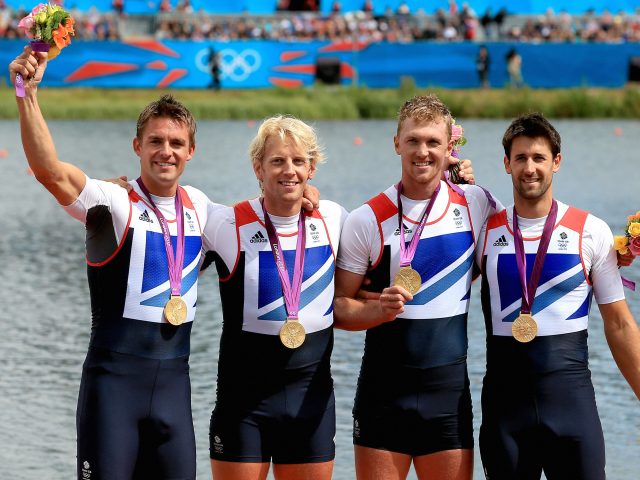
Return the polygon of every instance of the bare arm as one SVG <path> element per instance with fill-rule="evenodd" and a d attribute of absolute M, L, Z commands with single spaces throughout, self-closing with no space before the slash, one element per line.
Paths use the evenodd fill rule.
<path fill-rule="evenodd" d="M 57 156 L 54 143 L 41 111 L 37 98 L 37 88 L 43 77 L 47 63 L 47 53 L 31 52 L 30 48 L 26 47 L 23 53 L 12 62 L 9 67 L 11 80 L 15 81 L 16 74 L 21 74 L 24 79 L 25 98 L 16 98 L 19 113 L 22 142 L 26 157 L 35 177 L 57 200 L 61 205 L 68 205 L 74 202 L 84 187 L 86 180 L 85 174 L 75 166 L 60 161 Z"/>
<path fill-rule="evenodd" d="M 401 287 L 392 286 L 384 289 L 378 298 L 371 299 L 360 297 L 356 298 L 363 282 L 364 276 L 337 268 L 335 278 L 334 322 L 336 328 L 355 331 L 368 329 L 393 320 L 404 311 L 404 304 L 413 298 L 410 293 Z"/>
<path fill-rule="evenodd" d="M 624 299 L 613 303 L 598 305 L 604 321 L 604 330 L 608 344 L 618 368 L 635 393 L 636 397 L 640 400 L 640 330 Z"/>

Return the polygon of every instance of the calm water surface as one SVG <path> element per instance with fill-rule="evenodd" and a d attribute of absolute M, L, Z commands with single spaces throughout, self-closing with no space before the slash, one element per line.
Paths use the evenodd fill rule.
<path fill-rule="evenodd" d="M 4 290 L 0 318 L 0 479 L 73 479 L 75 472 L 75 408 L 80 375 L 89 335 L 90 313 L 83 255 L 84 228 L 66 215 L 50 196 L 26 171 L 17 122 L 0 122 L 0 165 L 4 174 L 4 186 L 0 194 L 0 277 Z M 638 211 L 638 145 L 640 121 L 559 121 L 555 123 L 563 138 L 563 164 L 554 181 L 556 198 L 588 210 L 607 221 L 616 234 L 622 230 L 626 215 Z M 320 167 L 314 181 L 324 195 L 351 210 L 398 179 L 400 165 L 391 145 L 396 123 L 387 121 L 316 123 L 329 160 Z M 598 308 L 593 309 L 590 325 L 591 367 L 607 445 L 608 475 L 613 480 L 638 480 L 640 472 L 640 406 L 617 369 L 604 339 Z M 230 203 L 257 194 L 257 185 L 245 151 L 258 126 L 250 122 L 200 122 L 196 154 L 185 172 L 183 183 L 197 186 L 219 203 Z M 135 176 L 140 168 L 130 146 L 135 122 L 51 122 L 59 156 L 79 166 L 92 177 L 103 178 L 123 174 Z M 215 273 L 209 273 L 201 280 L 198 317 L 193 332 L 191 355 L 194 417 L 198 446 L 198 479 L 210 479 L 208 453 L 208 421 L 214 400 L 221 313 Z M 338 416 L 335 479 L 354 479 L 351 437 L 351 409 L 364 335 L 337 331 L 333 360 Z M 501 138 L 508 121 L 462 121 L 469 141 L 463 153 L 473 159 L 478 180 L 505 203 L 510 203 L 511 183 L 502 166 Z M 469 363 L 477 434 L 479 423 L 479 392 L 484 365 L 484 330 L 477 283 L 473 288 L 469 322 Z M 640 292 L 627 294 L 633 312 L 640 318 Z M 640 267 L 636 265 L 626 270 L 626 276 L 640 282 Z M 478 453 L 475 466 L 476 478 L 483 478 Z"/>

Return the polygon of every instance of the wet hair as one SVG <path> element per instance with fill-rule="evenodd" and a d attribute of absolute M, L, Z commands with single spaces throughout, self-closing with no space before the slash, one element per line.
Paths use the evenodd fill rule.
<path fill-rule="evenodd" d="M 534 112 L 519 116 L 511 123 L 504 134 L 502 142 L 506 157 L 510 158 L 512 144 L 515 138 L 522 136 L 530 138 L 545 138 L 549 143 L 554 158 L 561 152 L 561 138 L 558 132 L 553 126 L 541 113 Z"/>
<path fill-rule="evenodd" d="M 451 139 L 451 128 L 453 121 L 451 113 L 447 106 L 434 94 L 430 94 L 425 96 L 415 96 L 403 104 L 398 114 L 397 134 L 399 134 L 403 123 L 410 118 L 418 122 L 433 122 L 444 121 L 447 128 L 448 138 Z"/>
<path fill-rule="evenodd" d="M 271 137 L 277 136 L 283 141 L 292 140 L 296 146 L 300 146 L 306 151 L 307 157 L 312 167 L 320 163 L 324 162 L 325 157 L 322 148 L 319 144 L 316 132 L 313 128 L 302 121 L 292 116 L 284 115 L 276 115 L 264 120 L 249 147 L 249 157 L 254 167 L 263 160 L 267 139 Z"/>
<path fill-rule="evenodd" d="M 196 123 L 191 113 L 183 104 L 178 101 L 171 95 L 167 94 L 146 106 L 141 113 L 138 118 L 136 126 L 136 135 L 138 140 L 142 141 L 142 136 L 144 128 L 151 119 L 158 118 L 169 118 L 187 127 L 189 132 L 189 138 L 190 146 L 195 146 Z"/>

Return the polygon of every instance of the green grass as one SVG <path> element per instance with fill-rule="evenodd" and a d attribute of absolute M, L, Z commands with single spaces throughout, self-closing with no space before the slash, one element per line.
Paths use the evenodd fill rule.
<path fill-rule="evenodd" d="M 451 90 L 447 89 L 417 89 L 411 79 L 404 79 L 399 89 L 375 89 L 329 86 L 322 85 L 300 89 L 225 90 L 217 92 L 206 90 L 105 89 L 68 89 L 40 88 L 39 101 L 46 117 L 52 119 L 135 119 L 144 106 L 164 93 L 171 93 L 188 106 L 198 120 L 211 119 L 260 119 L 278 113 L 288 113 L 307 120 L 376 119 L 393 119 L 402 103 L 415 94 L 436 93 L 450 108 L 454 116 L 464 118 L 511 118 L 530 111 L 540 111 L 550 118 L 640 118 L 640 88 L 633 86 L 617 89 L 598 89 L 584 88 L 547 90 L 526 88 L 521 90 L 499 89 L 482 90 L 478 89 Z M 13 88 L 0 88 L 0 119 L 17 119 Z"/>

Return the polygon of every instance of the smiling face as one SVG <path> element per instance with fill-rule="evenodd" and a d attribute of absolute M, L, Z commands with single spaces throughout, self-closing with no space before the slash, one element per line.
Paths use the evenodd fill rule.
<path fill-rule="evenodd" d="M 139 156 L 141 165 L 141 177 L 146 187 L 152 194 L 160 196 L 174 196 L 180 177 L 183 172 L 187 162 L 192 158 L 195 148 L 191 143 L 189 130 L 186 125 L 168 117 L 156 117 L 149 120 L 141 132 L 140 137 L 133 138 L 133 146 L 135 153 Z"/>
<path fill-rule="evenodd" d="M 271 214 L 281 216 L 291 216 L 299 213 L 301 209 L 303 192 L 308 180 L 313 177 L 315 170 L 315 164 L 311 161 L 305 148 L 294 141 L 291 136 L 287 136 L 283 139 L 276 135 L 269 135 L 264 145 L 264 152 L 261 160 L 253 164 L 256 176 L 262 186 L 266 209 Z"/>
<path fill-rule="evenodd" d="M 413 199 L 424 199 L 429 198 L 440 180 L 445 164 L 451 153 L 453 145 L 449 135 L 448 126 L 444 120 L 430 120 L 420 121 L 413 118 L 408 118 L 402 122 L 399 132 L 394 138 L 395 151 L 401 157 L 402 169 L 402 182 L 405 195 Z"/>
<path fill-rule="evenodd" d="M 552 190 L 553 174 L 560 169 L 561 153 L 553 155 L 550 142 L 544 137 L 536 137 L 518 136 L 513 139 L 509 157 L 504 156 L 504 164 L 506 172 L 511 175 L 515 202 L 519 214 L 526 214 L 527 209 L 533 218 L 546 215 L 546 205 L 550 205 L 553 197 Z M 541 209 L 536 208 L 538 205 Z"/>

